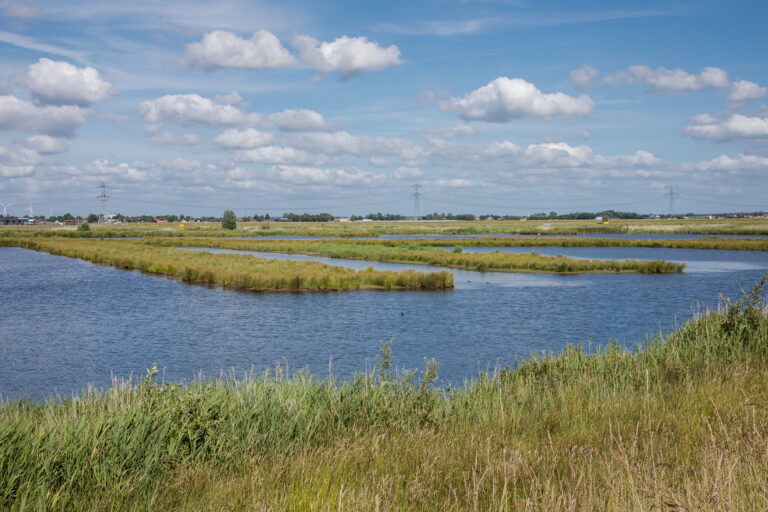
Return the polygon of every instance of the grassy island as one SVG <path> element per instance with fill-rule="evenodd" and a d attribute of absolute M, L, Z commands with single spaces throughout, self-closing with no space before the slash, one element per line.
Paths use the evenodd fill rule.
<path fill-rule="evenodd" d="M 380 271 L 369 269 L 358 271 L 349 268 L 327 265 L 315 262 L 285 261 L 234 254 L 218 254 L 184 251 L 173 247 L 155 246 L 133 240 L 32 239 L 9 239 L 0 239 L 0 245 L 21 247 L 113 266 L 118 268 L 135 270 L 177 278 L 190 283 L 219 285 L 227 288 L 258 291 L 325 291 L 363 289 L 379 289 L 440 290 L 453 288 L 453 276 L 450 272 Z"/>
<path fill-rule="evenodd" d="M 338 258 L 395 263 L 406 263 L 484 271 L 573 273 L 601 272 L 606 273 L 632 272 L 639 273 L 669 273 L 682 272 L 685 264 L 655 260 L 651 261 L 631 260 L 592 260 L 572 258 L 561 256 L 543 256 L 535 253 L 519 254 L 503 252 L 469 253 L 447 251 L 432 244 L 433 240 L 341 240 L 243 240 L 205 237 L 197 239 L 189 238 L 145 238 L 142 243 L 155 246 L 186 246 L 220 248 L 237 250 L 301 254 Z"/>
<path fill-rule="evenodd" d="M 765 510 L 768 505 L 768 320 L 762 293 L 768 275 L 736 302 L 686 323 L 681 329 L 627 351 L 614 343 L 589 354 L 581 345 L 556 353 L 539 354 L 459 387 L 434 387 L 438 364 L 430 360 L 421 372 L 395 370 L 390 343 L 383 344 L 376 370 L 343 382 L 279 368 L 243 379 L 199 380 L 187 386 L 156 383 L 154 368 L 140 382 L 123 382 L 105 390 L 85 390 L 80 396 L 38 404 L 6 400 L 0 406 L 0 508 L 7 510 L 540 510 Z"/>

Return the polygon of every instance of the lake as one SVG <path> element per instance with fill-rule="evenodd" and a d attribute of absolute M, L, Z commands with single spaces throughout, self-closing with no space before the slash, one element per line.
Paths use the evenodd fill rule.
<path fill-rule="evenodd" d="M 501 249 L 594 258 L 666 259 L 688 263 L 686 273 L 662 275 L 615 274 L 551 275 L 455 271 L 456 290 L 441 292 L 252 293 L 214 289 L 17 248 L 0 248 L 0 394 L 5 398 L 41 399 L 56 393 L 68 395 L 88 385 L 107 386 L 113 376 L 139 375 L 156 362 L 167 380 L 188 380 L 200 373 L 211 377 L 232 371 L 237 375 L 287 362 L 293 368 L 308 368 L 314 375 L 343 377 L 373 368 L 380 341 L 392 338 L 396 365 L 412 368 L 423 366 L 423 358 L 434 358 L 442 364 L 439 376 L 456 384 L 540 350 L 559 350 L 569 343 L 585 342 L 592 349 L 612 338 L 629 346 L 643 342 L 649 334 L 669 331 L 703 308 L 717 306 L 718 296 L 738 297 L 738 286 L 754 284 L 768 269 L 768 252 L 627 248 L 507 248 Z M 335 264 L 369 266 L 369 262 L 339 262 Z"/>

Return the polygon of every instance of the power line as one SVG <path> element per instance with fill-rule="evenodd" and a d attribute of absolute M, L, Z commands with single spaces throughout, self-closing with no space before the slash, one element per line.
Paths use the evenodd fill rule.
<path fill-rule="evenodd" d="M 99 188 L 100 192 L 98 197 L 99 205 L 99 218 L 98 222 L 103 224 L 106 220 L 107 210 L 107 199 L 110 197 L 106 195 L 106 186 L 104 182 L 101 182 Z"/>
<path fill-rule="evenodd" d="M 665 186 L 666 191 L 667 189 L 666 197 L 669 197 L 669 216 L 672 217 L 674 210 L 674 201 L 677 194 L 677 185 L 670 184 Z"/>
<path fill-rule="evenodd" d="M 411 187 L 415 190 L 412 196 L 414 199 L 414 207 L 415 219 L 419 219 L 420 204 L 420 199 L 421 195 L 420 191 L 421 185 L 419 184 L 415 184 Z"/>

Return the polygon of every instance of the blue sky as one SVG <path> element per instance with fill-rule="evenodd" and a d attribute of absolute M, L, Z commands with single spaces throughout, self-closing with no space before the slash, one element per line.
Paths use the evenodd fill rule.
<path fill-rule="evenodd" d="M 527 214 L 542 211 L 596 211 L 604 209 L 666 213 L 665 185 L 677 185 L 676 212 L 702 212 L 768 210 L 768 37 L 765 29 L 768 7 L 764 2 L 567 2 L 541 1 L 279 2 L 69 2 L 0 0 L 0 206 L 11 204 L 7 213 L 21 215 L 30 202 L 38 215 L 97 212 L 97 185 L 106 182 L 111 210 L 123 213 L 219 215 L 224 207 L 235 208 L 239 215 L 326 211 L 338 215 L 378 212 L 413 214 L 412 186 L 421 184 L 421 212 Z"/>

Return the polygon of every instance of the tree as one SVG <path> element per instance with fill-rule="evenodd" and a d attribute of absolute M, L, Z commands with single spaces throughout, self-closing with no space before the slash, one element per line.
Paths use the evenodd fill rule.
<path fill-rule="evenodd" d="M 94 223 L 98 222 L 99 218 L 98 215 L 92 213 L 87 216 L 87 221 L 90 223 Z"/>
<path fill-rule="evenodd" d="M 223 215 L 222 222 L 222 228 L 232 230 L 236 229 L 236 216 L 233 210 L 226 210 Z"/>

